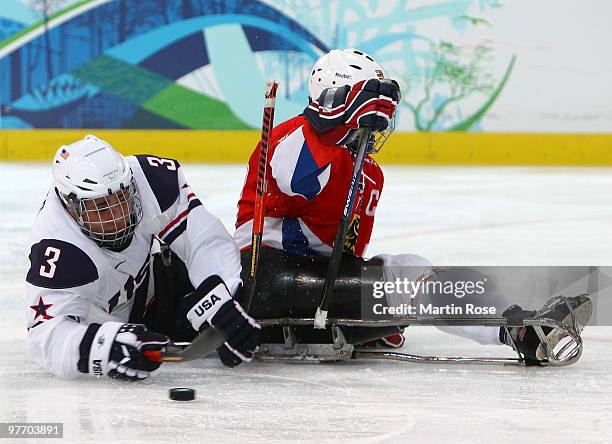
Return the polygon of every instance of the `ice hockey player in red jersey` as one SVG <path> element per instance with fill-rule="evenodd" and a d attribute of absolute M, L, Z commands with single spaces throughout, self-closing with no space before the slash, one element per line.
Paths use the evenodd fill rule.
<path fill-rule="evenodd" d="M 321 58 L 314 66 L 309 84 L 311 102 L 302 115 L 297 116 L 277 126 L 274 130 L 268 155 L 270 170 L 265 212 L 264 244 L 297 255 L 330 253 L 341 215 L 353 167 L 353 155 L 358 129 L 367 126 L 374 128 L 378 138 L 392 132 L 392 123 L 400 92 L 396 82 L 385 80 L 383 69 L 368 54 L 355 50 L 334 50 Z M 376 161 L 368 154 L 365 161 L 360 189 L 353 212 L 350 235 L 347 239 L 345 250 L 359 257 L 364 255 L 372 231 L 376 206 L 383 188 L 383 173 Z M 235 238 L 242 249 L 250 246 L 258 155 L 258 147 L 250 158 L 249 171 L 239 204 Z M 382 140 L 372 140 L 369 153 L 379 150 Z"/>
<path fill-rule="evenodd" d="M 309 103 L 302 114 L 280 124 L 273 130 L 268 153 L 267 188 L 262 246 L 254 302 L 250 313 L 257 318 L 313 317 L 321 297 L 328 261 L 343 212 L 352 173 L 359 128 L 372 129 L 357 196 L 352 211 L 348 233 L 344 240 L 343 254 L 329 314 L 341 318 L 360 317 L 361 270 L 364 265 L 382 267 L 382 280 L 393 281 L 398 278 L 414 281 L 432 269 L 429 261 L 416 255 L 378 255 L 368 260 L 364 258 L 373 228 L 376 208 L 383 189 L 383 172 L 371 155 L 378 151 L 393 130 L 395 111 L 400 99 L 400 88 L 370 55 L 355 49 L 334 50 L 324 55 L 315 63 L 309 78 Z M 505 344 L 518 348 L 535 363 L 537 355 L 541 356 L 541 347 L 533 329 L 511 329 L 510 335 L 496 327 L 467 326 L 463 327 L 439 327 L 450 333 L 470 338 L 484 344 Z M 259 145 L 250 158 L 247 176 L 238 205 L 235 238 L 242 252 L 243 276 L 249 265 L 259 153 Z M 389 347 L 401 347 L 405 339 L 399 329 L 367 328 L 362 331 L 355 329 L 350 332 L 352 343 Z M 571 300 L 584 325 L 590 316 L 590 301 L 581 295 Z M 509 305 L 504 294 L 489 295 L 507 313 L 520 311 L 519 307 Z M 562 335 L 549 329 L 546 334 L 558 342 Z M 460 281 L 473 270 L 464 270 L 453 278 Z M 567 319 L 566 308 L 560 307 L 557 314 L 560 319 Z M 278 332 L 264 330 L 263 334 L 277 340 Z"/>
<path fill-rule="evenodd" d="M 294 256 L 330 255 L 342 214 L 353 169 L 353 160 L 357 145 L 358 129 L 368 127 L 373 129 L 347 236 L 344 245 L 345 254 L 360 258 L 365 255 L 374 224 L 375 211 L 383 189 L 384 176 L 380 167 L 371 155 L 379 150 L 393 130 L 395 111 L 400 99 L 400 87 L 394 80 L 388 79 L 382 67 L 370 55 L 355 49 L 335 49 L 321 57 L 314 65 L 309 80 L 310 102 L 302 114 L 282 123 L 274 128 L 268 156 L 269 162 L 268 191 L 265 203 L 265 218 L 262 244 L 267 247 L 282 250 Z M 259 146 L 250 157 L 248 174 L 239 203 L 235 238 L 241 250 L 250 249 L 256 183 Z M 382 340 L 390 346 L 402 346 L 403 338 L 399 333 Z"/>
<path fill-rule="evenodd" d="M 123 156 L 105 141 L 90 135 L 81 140 L 59 148 L 53 160 L 53 182 L 35 221 L 29 254 L 30 266 L 26 279 L 27 342 L 29 353 L 36 362 L 61 378 L 73 379 L 84 374 L 134 380 L 147 378 L 160 364 L 148 362 L 142 353 L 147 350 L 162 350 L 171 339 L 189 340 L 210 324 L 222 332 L 229 339 L 217 350 L 224 364 L 234 366 L 251 359 L 258 344 L 260 327 L 233 298 L 241 291 L 239 252 L 233 240 L 220 221 L 206 210 L 189 185 L 177 161 L 149 155 Z M 166 275 L 177 276 L 176 282 L 167 282 Z"/>

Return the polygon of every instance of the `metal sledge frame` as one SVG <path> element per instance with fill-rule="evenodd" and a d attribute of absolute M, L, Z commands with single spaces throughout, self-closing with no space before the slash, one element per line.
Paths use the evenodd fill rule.
<path fill-rule="evenodd" d="M 346 342 L 340 327 L 374 327 L 420 325 L 432 326 L 439 325 L 450 325 L 497 326 L 506 329 L 507 337 L 511 337 L 507 328 L 519 326 L 529 326 L 533 327 L 543 347 L 545 358 L 540 365 L 555 366 L 568 366 L 579 360 L 583 350 L 583 342 L 579 333 L 581 329 L 574 311 L 565 296 L 557 296 L 547 301 L 542 308 L 529 317 L 517 318 L 491 317 L 483 318 L 431 317 L 418 317 L 395 320 L 382 320 L 378 321 L 335 318 L 328 318 L 326 324 L 332 331 L 333 344 L 302 344 L 297 342 L 291 326 L 313 325 L 313 318 L 293 318 L 261 319 L 257 322 L 263 326 L 283 326 L 284 343 L 276 344 L 262 344 L 256 358 L 265 361 L 340 361 L 352 359 L 369 359 L 392 360 L 415 363 L 493 364 L 512 365 L 526 365 L 525 357 L 521 354 L 513 340 L 513 348 L 517 354 L 517 358 L 475 357 L 461 357 L 423 356 L 388 350 L 373 350 L 357 348 Z M 571 320 L 571 326 L 541 315 L 559 300 L 563 301 L 569 309 Z M 570 340 L 564 343 L 560 341 L 561 346 L 554 350 L 547 340 L 542 327 L 561 329 Z"/>

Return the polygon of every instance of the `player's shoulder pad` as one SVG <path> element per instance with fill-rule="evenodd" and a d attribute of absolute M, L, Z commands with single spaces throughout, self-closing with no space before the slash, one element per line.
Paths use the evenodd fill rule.
<path fill-rule="evenodd" d="M 166 211 L 179 198 L 178 171 L 180 165 L 177 160 L 165 158 L 161 158 L 151 155 L 141 154 L 135 156 L 153 192 L 162 212 Z"/>
<path fill-rule="evenodd" d="M 41 241 L 33 245 L 29 254 L 30 268 L 27 274 L 26 281 L 32 285 L 45 288 L 58 289 L 77 287 L 93 282 L 99 278 L 97 269 L 91 258 L 80 248 L 70 243 L 56 239 L 42 239 Z"/>

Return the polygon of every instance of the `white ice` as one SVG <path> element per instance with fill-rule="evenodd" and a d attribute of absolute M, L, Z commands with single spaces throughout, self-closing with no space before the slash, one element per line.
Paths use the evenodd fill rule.
<path fill-rule="evenodd" d="M 28 263 L 25 250 L 28 232 L 51 178 L 50 164 L 1 164 L 0 169 L 0 242 L 0 316 L 0 422 L 64 422 L 64 442 L 267 442 L 290 441 L 313 442 L 612 442 L 612 327 L 589 327 L 584 331 L 585 351 L 579 363 L 566 368 L 522 368 L 491 366 L 422 365 L 377 361 L 300 365 L 252 363 L 231 371 L 212 358 L 188 364 L 164 365 L 158 376 L 138 385 L 88 377 L 69 382 L 56 379 L 30 362 L 24 351 L 25 317 L 23 282 Z M 377 213 L 377 222 L 368 253 L 417 253 L 437 264 L 464 265 L 612 265 L 612 169 L 408 167 L 386 167 L 385 189 Z M 206 206 L 231 229 L 245 169 L 237 166 L 185 165 L 186 175 Z M 425 326 L 408 328 L 405 351 L 426 354 L 483 355 L 504 351 L 503 347 L 484 347 Z M 197 390 L 196 401 L 181 403 L 168 400 L 169 387 L 188 386 Z"/>

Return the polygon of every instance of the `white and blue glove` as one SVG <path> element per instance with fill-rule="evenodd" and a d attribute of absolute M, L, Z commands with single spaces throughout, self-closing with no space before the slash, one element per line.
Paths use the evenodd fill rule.
<path fill-rule="evenodd" d="M 187 313 L 187 317 L 195 331 L 201 331 L 211 325 L 224 334 L 227 340 L 217 351 L 223 364 L 229 367 L 234 367 L 242 363 L 251 361 L 260 343 L 260 326 L 253 318 L 249 316 L 238 302 L 233 298 L 223 280 L 219 276 L 215 275 L 208 278 L 192 293 L 186 296 L 186 306 L 190 308 Z M 240 292 L 242 288 L 240 285 L 236 293 Z"/>
<path fill-rule="evenodd" d="M 102 324 L 93 323 L 89 325 L 79 347 L 80 357 L 78 364 L 78 371 L 98 377 L 106 375 L 113 378 L 136 381 L 144 379 L 152 375 L 154 371 L 158 369 L 161 363 L 151 362 L 147 360 L 143 353 L 147 351 L 163 351 L 169 343 L 169 338 L 162 334 L 149 331 L 144 325 L 115 322 L 106 322 Z"/>

